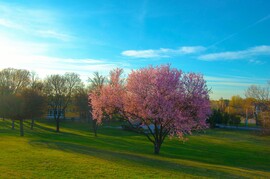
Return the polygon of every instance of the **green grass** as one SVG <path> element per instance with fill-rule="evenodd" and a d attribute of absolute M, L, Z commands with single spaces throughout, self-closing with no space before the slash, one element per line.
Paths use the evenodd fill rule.
<path fill-rule="evenodd" d="M 70 122 L 61 123 L 60 133 L 54 132 L 55 127 L 53 122 L 37 122 L 33 132 L 29 128 L 29 124 L 25 123 L 25 137 L 19 137 L 18 123 L 15 130 L 11 130 L 11 125 L 10 121 L 4 121 L 0 120 L 0 178 L 95 178 L 99 177 L 118 178 L 200 178 L 208 177 L 215 178 L 270 178 L 270 137 L 263 136 L 259 136 L 252 132 L 246 131 L 225 130 L 221 129 L 213 130 L 208 130 L 202 134 L 192 134 L 187 142 L 183 143 L 175 139 L 171 140 L 167 139 L 162 146 L 160 155 L 153 155 L 153 146 L 145 137 L 135 133 L 121 130 L 116 128 L 108 128 L 104 126 L 110 125 L 115 126 L 120 124 L 109 123 L 100 128 L 98 132 L 98 137 L 94 137 L 89 125 L 80 123 Z"/>

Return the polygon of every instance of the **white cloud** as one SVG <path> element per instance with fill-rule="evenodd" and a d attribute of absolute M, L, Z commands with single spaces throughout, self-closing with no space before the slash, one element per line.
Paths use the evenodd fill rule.
<path fill-rule="evenodd" d="M 177 48 L 179 49 L 174 49 L 162 48 L 155 50 L 151 49 L 145 50 L 127 50 L 122 52 L 121 54 L 124 56 L 132 57 L 137 58 L 165 58 L 177 55 L 192 54 L 201 52 L 205 50 L 206 50 L 206 48 L 202 46 L 185 46 L 181 47 Z"/>
<path fill-rule="evenodd" d="M 160 55 L 160 50 L 126 50 L 128 51 L 123 51 L 121 54 L 125 56 L 139 58 L 147 58 L 160 57 L 164 57 Z"/>
<path fill-rule="evenodd" d="M 49 38 L 53 38 L 58 39 L 64 41 L 68 41 L 73 38 L 69 35 L 62 33 L 57 32 L 53 30 L 39 30 L 41 31 L 37 31 L 37 34 L 41 36 L 42 37 Z"/>
<path fill-rule="evenodd" d="M 185 47 L 180 47 L 178 51 L 177 49 L 177 53 L 179 50 L 179 53 L 188 54 L 194 53 L 198 53 L 206 50 L 206 48 L 202 46 L 183 46 Z"/>
<path fill-rule="evenodd" d="M 263 45 L 261 46 L 256 46 L 245 50 L 237 51 L 230 51 L 217 53 L 213 53 L 202 55 L 201 55 L 197 58 L 200 60 L 208 61 L 212 61 L 231 60 L 238 60 L 243 59 L 250 58 L 263 55 L 270 55 L 270 46 Z"/>

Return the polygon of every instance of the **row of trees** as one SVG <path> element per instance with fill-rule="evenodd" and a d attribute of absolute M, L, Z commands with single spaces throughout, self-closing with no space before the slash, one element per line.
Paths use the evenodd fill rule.
<path fill-rule="evenodd" d="M 8 69 L 4 69 L 0 71 L 0 115 L 3 119 L 8 118 L 12 120 L 12 129 L 14 129 L 14 121 L 19 119 L 20 123 L 20 135 L 22 136 L 24 135 L 23 124 L 23 120 L 27 118 L 28 119 L 32 119 L 31 129 L 33 129 L 34 121 L 35 118 L 43 114 L 42 112 L 44 108 L 45 104 L 45 99 L 41 92 L 41 84 L 38 80 L 35 73 L 31 73 L 26 70 L 21 70 L 9 68 Z"/>
<path fill-rule="evenodd" d="M 207 120 L 211 128 L 215 128 L 217 124 L 230 125 L 234 126 L 238 126 L 239 125 L 241 121 L 241 117 L 238 115 L 232 114 L 226 113 L 228 112 L 223 112 L 219 109 L 212 109 L 212 113 L 211 115 Z"/>
<path fill-rule="evenodd" d="M 72 103 L 85 117 L 93 119 L 94 134 L 97 135 L 97 129 L 104 119 L 121 118 L 127 121 L 133 129 L 146 136 L 149 141 L 153 143 L 154 147 L 154 152 L 158 154 L 164 140 L 168 135 L 173 136 L 177 136 L 182 139 L 188 134 L 195 130 L 200 130 L 207 127 L 206 118 L 213 128 L 216 123 L 225 124 L 236 125 L 240 123 L 240 117 L 248 119 L 252 116 L 256 119 L 257 123 L 266 126 L 269 106 L 269 87 L 252 86 L 248 88 L 244 99 L 239 96 L 234 96 L 229 100 L 212 101 L 212 108 L 214 108 L 211 118 L 208 118 L 211 112 L 210 108 L 209 91 L 203 78 L 202 75 L 194 73 L 184 73 L 177 69 L 172 68 L 168 65 L 163 66 L 149 67 L 133 71 L 125 78 L 122 77 L 123 69 L 116 69 L 111 71 L 108 79 L 98 73 L 94 73 L 93 78 L 89 79 L 90 85 L 87 89 L 80 79 L 78 74 L 72 73 L 67 73 L 63 75 L 53 75 L 47 76 L 44 80 L 40 80 L 35 73 L 31 73 L 26 70 L 21 70 L 9 68 L 0 71 L 0 117 L 11 119 L 14 127 L 14 121 L 19 119 L 21 135 L 23 136 L 23 121 L 26 119 L 32 119 L 32 123 L 31 128 L 33 128 L 35 118 L 42 117 L 49 107 L 53 112 L 53 115 L 56 122 L 56 131 L 60 132 L 60 122 L 61 118 L 60 111 L 65 111 L 68 106 Z M 135 123 L 141 125 L 135 127 Z"/>
<path fill-rule="evenodd" d="M 270 121 L 268 120 L 270 108 L 270 81 L 266 86 L 262 86 L 254 85 L 250 86 L 245 92 L 245 99 L 239 96 L 232 96 L 230 100 L 221 99 L 217 101 L 212 101 L 213 112 L 212 116 L 209 120 L 212 124 L 213 127 L 215 123 L 222 124 L 229 124 L 230 119 L 241 118 L 245 120 L 245 124 L 248 125 L 248 119 L 253 119 L 256 121 L 256 125 L 265 128 L 270 127 L 269 125 Z M 238 119 L 236 120 L 241 122 Z"/>
<path fill-rule="evenodd" d="M 126 79 L 121 77 L 123 69 L 116 69 L 110 72 L 109 80 L 97 73 L 89 80 L 91 85 L 88 89 L 85 88 L 78 75 L 74 73 L 67 73 L 63 75 L 53 75 L 47 76 L 44 80 L 40 80 L 35 73 L 24 70 L 9 68 L 0 71 L 0 117 L 12 120 L 14 129 L 14 120 L 20 120 L 20 133 L 23 137 L 23 121 L 27 119 L 32 119 L 32 129 L 34 124 L 34 119 L 43 116 L 49 107 L 53 112 L 54 118 L 56 122 L 56 131 L 60 132 L 60 111 L 65 111 L 68 105 L 72 102 L 80 111 L 85 112 L 90 116 L 90 111 L 93 117 L 95 136 L 99 126 L 105 118 L 112 118 L 116 116 L 121 118 L 127 120 L 133 128 L 135 120 L 148 129 L 137 128 L 139 132 L 145 135 L 154 145 L 154 151 L 157 155 L 165 138 L 169 135 L 181 138 L 195 130 L 200 130 L 207 127 L 206 120 L 210 112 L 209 91 L 203 78 L 202 75 L 193 73 L 184 73 L 167 65 L 164 66 L 144 68 L 131 72 Z"/>
<path fill-rule="evenodd" d="M 12 120 L 12 127 L 14 130 L 14 121 L 16 120 L 20 121 L 20 133 L 23 137 L 23 121 L 27 119 L 32 119 L 31 128 L 33 130 L 34 119 L 41 117 L 47 112 L 48 108 L 53 111 L 53 115 L 56 122 L 56 131 L 59 132 L 60 115 L 61 115 L 60 111 L 65 111 L 68 106 L 72 101 L 79 111 L 86 114 L 86 117 L 89 117 L 88 96 L 88 90 L 85 89 L 78 74 L 72 73 L 67 73 L 63 75 L 52 75 L 48 76 L 43 80 L 39 79 L 35 73 L 19 69 L 8 68 L 0 71 L 0 117 L 10 119 Z"/>

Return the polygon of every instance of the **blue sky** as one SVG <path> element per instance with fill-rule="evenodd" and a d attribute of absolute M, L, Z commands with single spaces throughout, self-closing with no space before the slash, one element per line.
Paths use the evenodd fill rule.
<path fill-rule="evenodd" d="M 198 72 L 204 75 L 208 85 L 212 90 L 211 99 L 229 98 L 233 95 L 244 95 L 245 89 L 252 84 L 263 85 L 270 79 L 270 0 L 196 0 L 192 1 L 182 0 L 148 0 L 124 1 L 120 0 L 94 1 L 67 1 L 54 0 L 48 1 L 31 0 L 17 1 L 0 1 L 0 69 L 9 67 L 22 68 L 37 72 L 42 78 L 49 74 L 69 72 L 75 72 L 80 74 L 82 79 L 86 80 L 95 70 L 105 75 L 112 69 L 116 67 L 122 67 L 127 73 L 132 69 L 136 69 L 150 65 L 169 64 L 186 72 Z"/>

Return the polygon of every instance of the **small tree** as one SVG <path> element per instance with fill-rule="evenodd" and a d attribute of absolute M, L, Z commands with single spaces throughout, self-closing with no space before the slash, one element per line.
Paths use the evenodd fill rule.
<path fill-rule="evenodd" d="M 232 96 L 230 101 L 229 104 L 230 110 L 230 114 L 239 115 L 244 116 L 245 112 L 244 107 L 243 109 L 244 105 L 244 100 L 238 95 L 236 96 Z"/>
<path fill-rule="evenodd" d="M 24 104 L 23 109 L 23 116 L 28 119 L 31 119 L 31 128 L 33 131 L 35 117 L 36 118 L 43 116 L 43 115 L 47 108 L 47 106 L 45 98 L 40 92 L 34 89 L 25 89 L 21 94 L 23 101 Z"/>
<path fill-rule="evenodd" d="M 7 94 L 9 95 L 5 95 L 2 99 L 3 101 L 3 105 L 1 106 L 5 112 L 5 116 L 10 119 L 12 120 L 12 129 L 14 129 L 14 121 L 17 120 L 20 122 L 20 136 L 24 136 L 23 121 L 25 118 L 23 110 L 24 106 L 23 98 L 19 95 L 13 94 Z"/>
<path fill-rule="evenodd" d="M 78 74 L 72 73 L 66 73 L 63 75 L 52 75 L 48 76 L 45 80 L 44 87 L 44 91 L 47 97 L 49 108 L 53 111 L 55 122 L 56 120 L 56 132 L 60 132 L 60 119 L 61 115 L 64 115 L 65 111 L 65 110 L 70 103 L 72 97 L 81 86 L 82 84 Z"/>
<path fill-rule="evenodd" d="M 207 119 L 207 123 L 209 123 L 211 128 L 215 128 L 216 126 L 216 124 L 221 124 L 222 118 L 223 117 L 221 112 L 220 109 L 213 109 L 212 112 L 211 116 Z"/>
<path fill-rule="evenodd" d="M 99 95 L 92 93 L 90 97 L 92 101 L 93 111 L 93 117 L 100 121 L 103 119 L 104 114 L 112 115 L 117 113 L 122 115 L 131 123 L 138 120 L 147 127 L 148 131 L 140 131 L 154 144 L 154 153 L 158 154 L 162 144 L 167 135 L 176 136 L 183 139 L 185 134 L 190 134 L 192 130 L 198 130 L 207 127 L 206 123 L 206 119 L 210 113 L 210 103 L 208 94 L 209 90 L 207 89 L 206 84 L 201 75 L 193 73 L 184 74 L 179 70 L 170 68 L 167 64 L 166 66 L 144 68 L 130 73 L 125 84 L 121 79 L 122 69 L 113 70 L 110 75 L 111 83 L 102 87 Z"/>
<path fill-rule="evenodd" d="M 263 87 L 262 86 L 252 85 L 246 90 L 245 94 L 247 98 L 253 98 L 254 100 L 253 99 L 254 112 L 254 116 L 256 121 L 256 125 L 259 125 L 259 120 L 260 112 L 264 112 L 262 110 L 266 104 L 270 101 L 270 80 L 267 85 Z"/>
<path fill-rule="evenodd" d="M 230 120 L 230 116 L 229 113 L 225 112 L 224 112 L 222 116 L 222 120 L 221 123 L 225 125 L 229 125 L 228 124 Z"/>
<path fill-rule="evenodd" d="M 3 120 L 6 118 L 7 114 L 6 113 L 7 111 L 5 109 L 5 104 L 6 96 L 2 95 L 0 95 L 0 118 L 1 116 Z"/>
<path fill-rule="evenodd" d="M 7 68 L 0 71 L 0 95 L 2 99 L 0 106 L 2 106 L 2 109 L 0 109 L 0 114 L 3 118 L 7 117 L 11 118 L 12 122 L 12 129 L 14 129 L 14 117 L 18 111 L 14 111 L 14 116 L 11 112 L 7 112 L 7 110 L 9 111 L 12 109 L 17 109 L 15 108 L 19 106 L 15 106 L 16 104 L 14 103 L 14 107 L 10 106 L 10 104 L 17 100 L 20 101 L 16 96 L 17 95 L 24 89 L 27 87 L 30 82 L 30 73 L 28 70 L 9 68 Z M 11 108 L 5 109 L 8 105 Z"/>
<path fill-rule="evenodd" d="M 231 125 L 237 126 L 238 127 L 241 121 L 241 117 L 238 115 L 231 114 L 230 116 L 229 123 Z"/>

